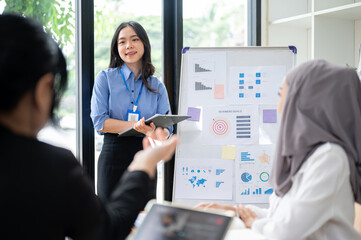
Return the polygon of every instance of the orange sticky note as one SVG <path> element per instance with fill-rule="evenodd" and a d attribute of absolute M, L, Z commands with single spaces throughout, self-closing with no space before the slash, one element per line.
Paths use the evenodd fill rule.
<path fill-rule="evenodd" d="M 214 88 L 214 98 L 217 99 L 224 99 L 224 85 L 215 85 Z"/>

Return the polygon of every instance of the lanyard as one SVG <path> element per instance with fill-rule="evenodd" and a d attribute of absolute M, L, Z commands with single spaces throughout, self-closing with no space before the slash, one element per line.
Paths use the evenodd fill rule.
<path fill-rule="evenodd" d="M 133 111 L 134 113 L 137 109 L 137 105 L 142 91 L 144 83 L 142 81 L 142 83 L 138 96 L 136 102 L 134 99 L 129 88 L 127 84 L 123 73 L 121 69 L 120 68 L 120 72 L 122 76 L 123 80 L 128 91 L 131 95 L 132 99 L 134 103 Z"/>

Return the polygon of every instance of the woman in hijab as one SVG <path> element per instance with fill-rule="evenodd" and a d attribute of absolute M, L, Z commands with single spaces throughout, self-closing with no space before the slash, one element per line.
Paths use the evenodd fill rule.
<path fill-rule="evenodd" d="M 270 208 L 266 210 L 251 206 L 238 205 L 234 207 L 215 204 L 201 204 L 200 207 L 216 207 L 234 209 L 244 222 L 246 226 L 270 239 L 336 239 L 361 239 L 361 235 L 357 233 L 353 227 L 354 213 L 354 202 L 361 202 L 361 84 L 355 70 L 331 64 L 323 60 L 313 60 L 300 65 L 287 74 L 280 90 L 280 99 L 278 110 L 282 113 L 282 117 L 271 177 L 271 183 L 276 193 L 270 196 Z"/>

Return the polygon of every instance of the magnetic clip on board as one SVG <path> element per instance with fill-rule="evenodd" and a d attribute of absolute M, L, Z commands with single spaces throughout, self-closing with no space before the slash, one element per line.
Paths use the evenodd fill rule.
<path fill-rule="evenodd" d="M 152 121 L 156 127 L 161 127 L 165 128 L 172 125 L 176 124 L 186 119 L 191 118 L 191 116 L 177 115 L 171 115 L 155 114 L 155 115 L 145 121 L 145 122 L 148 126 Z M 130 128 L 120 133 L 118 133 L 118 137 L 134 136 L 140 134 L 142 134 L 132 128 Z"/>

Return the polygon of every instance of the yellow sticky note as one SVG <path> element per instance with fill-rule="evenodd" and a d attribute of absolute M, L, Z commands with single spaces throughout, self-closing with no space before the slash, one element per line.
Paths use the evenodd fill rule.
<path fill-rule="evenodd" d="M 224 85 L 215 85 L 214 88 L 214 98 L 217 99 L 224 99 Z"/>
<path fill-rule="evenodd" d="M 237 146 L 222 146 L 222 159 L 230 159 L 234 160 L 235 159 L 236 147 Z"/>

